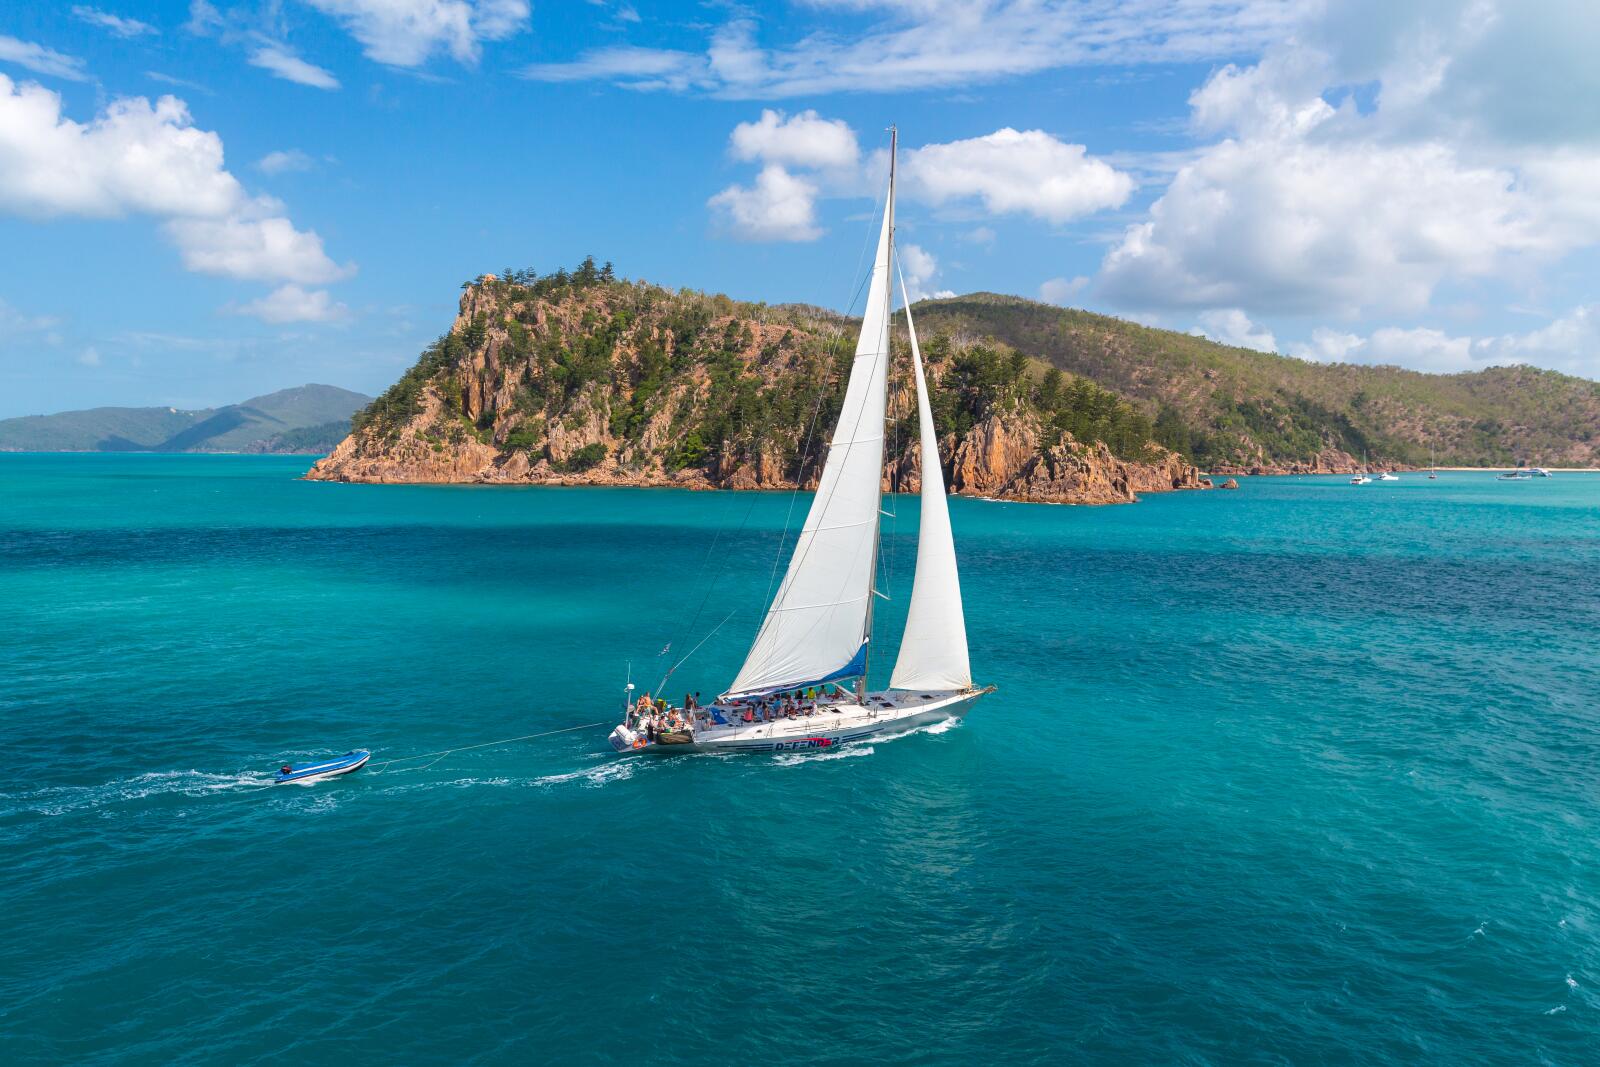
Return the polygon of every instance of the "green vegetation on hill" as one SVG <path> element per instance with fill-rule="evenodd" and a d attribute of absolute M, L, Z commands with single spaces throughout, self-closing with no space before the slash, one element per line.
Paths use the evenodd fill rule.
<path fill-rule="evenodd" d="M 825 430 L 836 419 L 855 346 L 855 322 L 813 306 L 742 303 L 723 296 L 621 281 L 589 259 L 576 269 L 543 276 L 526 269 L 468 284 L 462 320 L 425 350 L 416 364 L 354 420 L 355 430 L 377 442 L 393 442 L 436 395 L 443 411 L 422 433 L 437 450 L 468 438 L 550 463 L 556 473 L 580 473 L 615 455 L 623 468 L 714 469 L 765 458 L 789 476 L 812 469 L 825 448 Z M 1083 441 L 1104 440 L 1120 456 L 1141 458 L 1152 437 L 1153 420 L 1114 393 L 1010 350 L 933 335 L 924 348 L 930 374 L 937 382 L 935 420 L 941 434 L 962 436 L 992 413 L 1035 415 L 1056 444 L 1068 433 Z M 908 443 L 916 438 L 908 359 L 895 359 L 894 441 Z M 597 423 L 599 437 L 566 454 L 550 445 L 552 426 L 571 431 Z"/>
<path fill-rule="evenodd" d="M 740 464 L 775 466 L 787 477 L 813 472 L 839 405 L 854 346 L 857 321 L 815 307 L 737 302 L 723 296 L 624 281 L 590 258 L 573 271 L 510 270 L 466 285 L 457 326 L 426 349 L 415 366 L 353 420 L 368 456 L 378 456 L 410 426 L 437 452 L 468 439 L 568 474 L 614 459 L 618 472 L 696 469 L 725 472 Z M 1600 460 L 1600 384 L 1519 366 L 1445 377 L 1383 367 L 1316 364 L 1012 297 L 978 294 L 918 305 L 939 435 L 961 439 L 991 415 L 1038 422 L 1049 444 L 1102 441 L 1122 459 L 1149 459 L 1154 443 L 1210 469 L 1308 467 L 1368 455 L 1374 464 L 1425 464 L 1434 448 L 1440 464 L 1593 464 Z M 896 358 L 891 385 L 891 442 L 907 442 L 916 436 L 907 359 Z M 430 402 L 439 415 L 417 422 Z"/>
<path fill-rule="evenodd" d="M 301 452 L 326 451 L 347 433 L 351 415 L 371 400 L 362 394 L 324 385 L 305 385 L 268 394 L 216 409 L 182 410 L 171 408 L 103 408 L 0 420 L 0 451 Z"/>
<path fill-rule="evenodd" d="M 1431 446 L 1441 464 L 1504 465 L 1525 461 L 1554 465 L 1592 465 L 1600 460 L 1600 383 L 1527 367 L 1505 367 L 1452 375 L 1426 374 L 1394 367 L 1318 363 L 1222 345 L 1195 336 L 1146 327 L 1110 317 L 1004 296 L 982 293 L 919 304 L 917 316 L 924 329 L 989 338 L 1091 380 L 1129 400 L 1153 420 L 1155 439 L 1206 466 L 1303 463 L 1328 447 L 1382 462 L 1427 464 Z"/>

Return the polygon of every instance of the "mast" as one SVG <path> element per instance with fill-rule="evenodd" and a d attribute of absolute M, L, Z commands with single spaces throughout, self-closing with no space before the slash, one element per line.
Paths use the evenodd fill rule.
<path fill-rule="evenodd" d="M 878 505 L 874 518 L 874 530 L 871 574 L 869 583 L 866 618 L 863 669 L 856 687 L 858 699 L 864 706 L 872 655 L 872 639 L 877 593 L 876 587 L 881 539 L 881 484 L 882 476 L 880 471 Z M 889 130 L 891 137 L 889 179 L 885 210 L 888 253 L 887 261 L 894 264 L 894 220 L 895 178 L 897 151 L 897 127 L 892 124 Z M 884 312 L 886 321 L 892 325 L 892 302 L 893 286 L 891 278 L 884 288 Z"/>
<path fill-rule="evenodd" d="M 882 502 L 889 338 L 890 243 L 893 203 L 892 190 L 884 211 L 856 351 L 815 494 L 781 582 L 740 671 L 722 697 L 736 699 L 834 681 L 842 682 L 865 677 Z"/>

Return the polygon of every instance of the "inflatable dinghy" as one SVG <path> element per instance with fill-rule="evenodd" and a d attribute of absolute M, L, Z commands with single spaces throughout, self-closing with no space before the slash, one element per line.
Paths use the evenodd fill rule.
<path fill-rule="evenodd" d="M 278 784 L 316 780 L 351 773 L 364 765 L 371 756 L 368 750 L 355 750 L 340 756 L 309 763 L 286 764 L 274 775 L 274 782 Z"/>

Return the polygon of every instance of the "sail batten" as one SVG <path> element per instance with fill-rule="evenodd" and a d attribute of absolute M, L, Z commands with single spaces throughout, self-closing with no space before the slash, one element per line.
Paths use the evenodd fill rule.
<path fill-rule="evenodd" d="M 959 690 L 970 688 L 972 682 L 959 578 L 937 439 L 931 413 L 922 361 L 912 318 L 911 304 L 902 275 L 900 283 L 913 362 L 919 421 L 921 472 L 920 515 L 917 557 L 906 627 L 890 683 L 894 689 Z"/>
<path fill-rule="evenodd" d="M 781 584 L 742 667 L 724 697 L 746 696 L 864 674 L 872 604 L 871 591 L 876 560 L 889 351 L 890 266 L 894 202 L 891 182 L 856 351 L 838 421 L 831 436 L 819 484 Z"/>

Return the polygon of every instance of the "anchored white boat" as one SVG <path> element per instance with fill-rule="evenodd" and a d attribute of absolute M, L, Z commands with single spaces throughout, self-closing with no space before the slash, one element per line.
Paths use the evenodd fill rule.
<path fill-rule="evenodd" d="M 865 689 L 871 649 L 878 557 L 894 260 L 895 140 L 891 132 L 889 189 L 855 358 L 816 492 L 782 581 L 740 671 L 727 690 L 708 708 L 670 709 L 663 715 L 634 711 L 609 735 L 616 752 L 775 751 L 831 748 L 873 736 L 959 717 L 994 687 L 978 688 L 972 684 L 957 564 L 927 386 L 903 278 L 900 285 L 913 364 L 918 407 L 922 476 L 918 552 L 906 626 L 888 690 L 869 692 Z"/>

